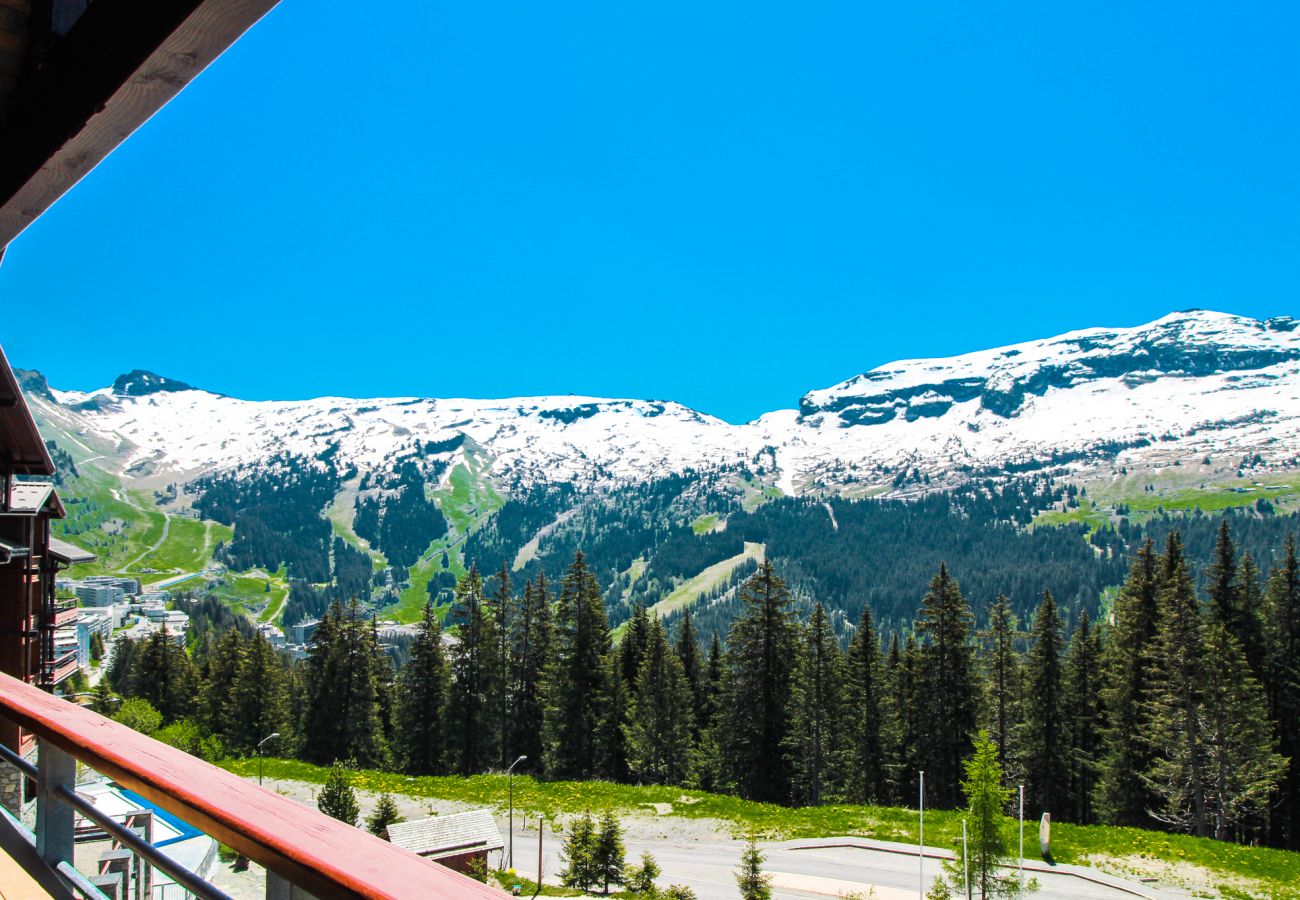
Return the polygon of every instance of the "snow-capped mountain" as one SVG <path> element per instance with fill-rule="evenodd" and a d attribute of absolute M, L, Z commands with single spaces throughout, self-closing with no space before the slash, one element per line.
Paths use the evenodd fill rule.
<path fill-rule="evenodd" d="M 252 402 L 214 394 L 143 371 L 123 375 L 112 387 L 88 392 L 54 390 L 35 372 L 24 378 L 33 407 L 52 438 L 113 459 L 127 475 L 152 481 L 181 483 L 205 473 L 256 464 L 284 451 L 308 458 L 325 453 L 362 471 L 392 468 L 396 460 L 412 454 L 462 452 L 467 439 L 490 460 L 490 475 L 503 486 L 562 480 L 597 486 L 645 479 L 683 470 L 745 465 L 788 493 L 893 489 L 908 472 L 944 482 L 1014 467 L 1067 466 L 1079 470 L 1147 465 L 1219 452 L 1259 453 L 1270 463 L 1291 460 L 1300 450 L 1300 321 L 1288 318 L 1258 320 L 1212 312 L 1190 310 L 1135 328 L 1082 330 L 1047 339 L 948 358 L 893 362 L 803 397 L 797 409 L 775 411 L 745 425 L 733 425 L 672 402 L 561 396 L 487 400 L 400 398 Z"/>

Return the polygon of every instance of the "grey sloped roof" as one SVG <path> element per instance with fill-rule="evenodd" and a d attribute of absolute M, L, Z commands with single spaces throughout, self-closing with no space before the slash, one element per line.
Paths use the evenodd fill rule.
<path fill-rule="evenodd" d="M 60 561 L 71 564 L 89 562 L 97 559 L 96 555 L 65 541 L 51 537 L 49 541 L 49 554 Z"/>
<path fill-rule="evenodd" d="M 388 837 L 392 843 L 426 858 L 437 859 L 471 852 L 500 850 L 505 843 L 489 810 L 475 810 L 469 812 L 398 823 L 388 826 Z"/>

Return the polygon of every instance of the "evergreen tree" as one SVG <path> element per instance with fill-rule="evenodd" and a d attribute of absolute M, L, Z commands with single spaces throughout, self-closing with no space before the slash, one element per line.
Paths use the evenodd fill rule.
<path fill-rule="evenodd" d="M 1264 618 L 1265 606 L 1260 571 L 1251 553 L 1247 551 L 1243 554 L 1238 573 L 1238 612 L 1240 626 L 1236 634 L 1253 674 L 1262 684 L 1267 677 L 1268 663 L 1268 652 L 1265 631 L 1266 626 Z"/>
<path fill-rule="evenodd" d="M 772 900 L 771 876 L 765 874 L 762 869 L 763 855 L 757 845 L 755 837 L 751 835 L 742 854 L 740 867 L 735 874 L 741 900 Z"/>
<path fill-rule="evenodd" d="M 844 664 L 836 638 L 821 603 L 814 607 L 808 627 L 802 630 L 791 693 L 790 727 L 785 740 L 785 749 L 792 766 L 792 799 L 799 804 L 819 805 L 836 793 L 842 781 L 843 748 L 841 734 L 844 707 L 842 690 Z"/>
<path fill-rule="evenodd" d="M 306 659 L 302 666 L 301 727 L 303 754 L 308 761 L 320 763 L 342 758 L 344 747 L 338 728 L 341 717 L 341 697 L 333 682 L 338 675 L 338 635 L 342 613 L 340 604 L 336 601 L 327 610 L 312 633 Z"/>
<path fill-rule="evenodd" d="M 1012 843 L 1008 825 L 1004 812 L 1011 798 L 1011 790 L 1004 785 L 1004 775 L 997 758 L 997 749 L 986 732 L 981 731 L 974 742 L 974 754 L 964 763 L 965 778 L 961 785 L 966 802 L 965 816 L 968 823 L 968 837 L 965 852 L 959 842 L 952 871 L 956 877 L 963 878 L 968 866 L 972 888 L 977 888 L 982 898 L 1013 894 L 1019 888 L 1016 879 L 999 873 L 999 868 L 1009 863 Z"/>
<path fill-rule="evenodd" d="M 447 703 L 450 690 L 450 674 L 443 647 L 441 627 L 431 602 L 427 603 L 407 663 L 401 671 L 396 689 L 395 744 L 397 760 L 403 771 L 416 775 L 438 775 L 445 773 L 448 739 Z"/>
<path fill-rule="evenodd" d="M 244 641 L 238 629 L 231 628 L 219 636 L 203 660 L 205 670 L 202 686 L 199 692 L 198 720 L 211 733 L 224 733 L 233 719 L 229 705 L 244 654 Z"/>
<path fill-rule="evenodd" d="M 880 645 L 869 607 L 864 606 L 859 624 L 850 645 L 846 660 L 847 706 L 845 713 L 845 738 L 847 745 L 847 785 L 849 797 L 854 803 L 883 804 L 887 797 L 887 777 L 885 753 L 885 673 L 880 653 Z"/>
<path fill-rule="evenodd" d="M 512 583 L 507 565 L 503 562 L 497 575 L 494 594 L 489 604 L 490 610 L 489 618 L 494 624 L 493 630 L 497 641 L 497 646 L 493 655 L 495 682 L 494 730 L 499 739 L 494 765 L 503 770 L 516 758 L 511 740 L 513 730 L 511 726 L 512 714 L 511 704 L 514 675 L 512 670 L 511 637 L 515 601 L 512 591 Z"/>
<path fill-rule="evenodd" d="M 317 799 L 318 810 L 327 815 L 351 825 L 356 826 L 360 811 L 355 794 L 346 771 L 342 764 L 335 762 Z"/>
<path fill-rule="evenodd" d="M 451 653 L 451 684 L 449 709 L 452 769 L 462 775 L 478 774 L 495 764 L 500 747 L 498 736 L 502 723 L 498 715 L 501 690 L 498 623 L 495 609 L 484 602 L 482 580 L 476 568 L 472 568 L 457 585 L 455 614 L 460 626 L 459 639 Z"/>
<path fill-rule="evenodd" d="M 511 745 L 515 752 L 526 756 L 539 767 L 543 760 L 542 736 L 543 714 L 542 682 L 552 643 L 551 600 L 545 575 L 540 573 L 536 583 L 526 581 L 520 612 L 511 620 Z"/>
<path fill-rule="evenodd" d="M 637 686 L 631 709 L 630 724 L 624 727 L 629 767 L 633 776 L 640 782 L 656 784 L 682 784 L 686 778 L 690 756 L 693 713 L 690 694 L 680 659 L 668 642 L 661 622 L 657 618 L 649 626 L 646 644 L 635 682 Z"/>
<path fill-rule="evenodd" d="M 579 551 L 566 573 L 559 602 L 554 650 L 546 670 L 544 724 L 546 770 L 554 778 L 584 778 L 596 773 L 600 752 L 600 729 L 608 682 L 609 631 L 600 590 L 593 575 L 587 567 L 584 555 Z"/>
<path fill-rule="evenodd" d="M 1227 518 L 1221 520 L 1215 547 L 1213 563 L 1206 569 L 1205 575 L 1209 600 L 1209 622 L 1219 624 L 1240 638 L 1239 629 L 1239 578 L 1234 545 L 1231 538 Z"/>
<path fill-rule="evenodd" d="M 626 878 L 625 885 L 632 894 L 656 895 L 657 890 L 655 881 L 661 873 L 661 869 L 650 852 L 643 852 L 640 864 L 629 869 Z"/>
<path fill-rule="evenodd" d="M 700 707 L 703 711 L 703 721 L 696 723 L 698 733 L 691 757 L 691 785 L 703 790 L 718 791 L 728 788 L 723 779 L 723 765 L 718 734 L 720 723 L 721 693 L 724 674 L 724 666 L 720 639 L 716 632 L 712 636 L 702 683 Z"/>
<path fill-rule="evenodd" d="M 1205 630 L 1205 654 L 1208 664 L 1205 669 L 1203 724 L 1205 731 L 1207 812 L 1214 837 L 1222 841 L 1238 837 L 1243 826 L 1266 811 L 1269 800 L 1283 774 L 1287 761 L 1275 752 L 1271 724 L 1267 717 L 1267 704 L 1263 691 L 1253 676 L 1238 642 L 1225 626 L 1216 622 Z"/>
<path fill-rule="evenodd" d="M 596 735 L 597 775 L 608 780 L 622 782 L 629 780 L 631 774 L 626 736 L 628 730 L 632 723 L 634 697 L 631 686 L 622 676 L 620 655 L 612 651 L 605 658 L 603 700 L 598 711 L 600 724 Z"/>
<path fill-rule="evenodd" d="M 906 803 L 912 795 L 911 788 L 915 774 L 923 768 L 920 752 L 922 722 L 919 706 L 920 652 L 913 633 L 909 633 L 905 643 L 900 651 L 897 635 L 892 639 L 889 666 L 892 705 L 895 713 L 894 749 L 891 755 L 891 796 L 894 803 Z"/>
<path fill-rule="evenodd" d="M 335 602 L 315 630 L 305 670 L 306 708 L 303 717 L 303 750 L 309 761 L 322 762 L 329 760 L 350 759 L 363 766 L 380 766 L 387 760 L 387 746 L 381 705 L 387 662 L 379 647 L 373 623 L 367 620 L 355 598 L 345 608 Z"/>
<path fill-rule="evenodd" d="M 1192 578 L 1177 531 L 1170 533 L 1161 565 L 1163 570 L 1159 620 L 1156 638 L 1158 651 L 1152 679 L 1152 715 L 1142 738 L 1157 752 L 1145 778 L 1160 798 L 1160 808 L 1153 814 L 1160 821 L 1203 837 L 1208 835 L 1206 737 L 1201 716 L 1204 699 L 1205 654 L 1203 624 Z"/>
<path fill-rule="evenodd" d="M 798 627 L 789 608 L 791 600 L 786 584 L 775 572 L 767 559 L 741 587 L 740 596 L 744 609 L 733 623 L 727 644 L 719 741 L 727 773 L 744 798 L 770 802 L 789 801 L 789 772 L 784 751 L 790 716 L 789 706 Z"/>
<path fill-rule="evenodd" d="M 928 774 L 927 785 L 934 806 L 950 808 L 958 803 L 963 760 L 975 732 L 977 708 L 973 649 L 970 638 L 972 613 L 955 580 L 942 564 L 923 600 L 916 628 L 921 640 L 918 708 L 922 727 L 919 735 L 920 767 Z"/>
<path fill-rule="evenodd" d="M 698 742 L 700 730 L 705 726 L 708 718 L 705 664 L 699 650 L 697 634 L 694 627 L 690 609 L 684 611 L 678 631 L 674 649 L 680 661 L 692 712 L 692 724 L 691 733 L 692 743 Z"/>
<path fill-rule="evenodd" d="M 561 880 L 565 886 L 587 891 L 600 881 L 597 863 L 597 836 L 595 823 L 589 813 L 584 813 L 581 817 L 569 823 L 561 855 L 565 865 L 561 873 Z"/>
<path fill-rule="evenodd" d="M 398 810 L 395 802 L 390 794 L 384 792 L 379 799 L 374 810 L 366 820 L 366 828 L 370 833 L 388 840 L 387 830 L 388 826 L 405 821 Z"/>
<path fill-rule="evenodd" d="M 1064 799 L 1064 786 L 1067 782 L 1069 738 L 1066 730 L 1063 681 L 1061 624 L 1053 595 L 1047 590 L 1035 614 L 1031 645 L 1026 662 L 1026 691 L 1024 735 L 1022 746 L 1026 776 L 1026 798 L 1033 817 L 1045 812 L 1058 813 Z"/>
<path fill-rule="evenodd" d="M 177 644 L 164 626 L 144 640 L 134 655 L 129 681 L 130 687 L 125 693 L 149 701 L 163 717 L 165 724 L 185 718 L 193 711 L 198 686 L 197 674 L 183 647 Z"/>
<path fill-rule="evenodd" d="M 1275 845 L 1300 850 L 1300 562 L 1297 558 L 1294 536 L 1288 533 L 1283 561 L 1272 570 L 1265 593 L 1264 608 L 1266 659 L 1265 687 L 1271 720 L 1275 723 L 1278 752 L 1289 761 L 1274 799 L 1270 828 Z"/>
<path fill-rule="evenodd" d="M 1098 672 L 1102 650 L 1100 631 L 1092 627 L 1087 611 L 1082 610 L 1070 642 L 1064 677 L 1065 705 L 1069 743 L 1067 771 L 1067 803 L 1063 811 L 1066 820 L 1081 824 L 1095 824 L 1097 819 L 1093 802 L 1099 766 L 1101 716 Z"/>
<path fill-rule="evenodd" d="M 1020 725 L 1021 665 L 1015 644 L 1018 626 L 1007 595 L 1000 593 L 989 609 L 989 627 L 982 635 L 986 645 L 985 671 L 988 699 L 985 705 L 987 728 L 998 750 L 998 760 L 1005 774 L 1009 768 L 1012 756 L 1012 736 Z"/>
<path fill-rule="evenodd" d="M 1160 575 L 1151 539 L 1147 539 L 1133 560 L 1127 580 L 1116 595 L 1111 613 L 1110 632 L 1103 649 L 1101 698 L 1106 720 L 1102 734 L 1102 757 L 1096 803 L 1102 820 L 1113 825 L 1146 826 L 1152 821 L 1148 812 L 1160 802 L 1141 775 L 1150 769 L 1155 750 L 1147 741 L 1147 710 L 1145 704 L 1150 691 L 1150 671 L 1154 657 Z"/>
<path fill-rule="evenodd" d="M 649 638 L 650 622 L 644 605 L 636 602 L 618 646 L 619 664 L 619 673 L 624 683 L 631 692 L 636 690 L 636 680 Z"/>
<path fill-rule="evenodd" d="M 224 728 L 214 730 L 223 735 L 227 748 L 237 753 L 253 753 L 261 742 L 270 734 L 279 734 L 275 748 L 280 755 L 289 755 L 294 746 L 291 710 L 289 703 L 287 671 L 275 651 L 261 634 L 243 642 L 238 658 L 238 665 L 227 705 L 228 715 Z"/>
<path fill-rule="evenodd" d="M 595 872 L 603 886 L 603 892 L 608 895 L 611 884 L 621 885 L 624 879 L 625 851 L 621 827 L 613 812 L 607 810 L 601 818 L 594 848 L 594 856 Z"/>

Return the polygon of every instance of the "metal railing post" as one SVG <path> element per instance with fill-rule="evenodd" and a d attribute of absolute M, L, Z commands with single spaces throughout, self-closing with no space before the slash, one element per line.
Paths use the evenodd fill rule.
<path fill-rule="evenodd" d="M 266 873 L 266 900 L 315 900 L 314 896 L 295 886 L 282 876 L 268 869 Z"/>
<path fill-rule="evenodd" d="M 72 863 L 74 859 L 74 840 L 75 810 L 58 795 L 59 788 L 75 789 L 76 771 L 76 759 L 47 741 L 39 740 L 37 778 L 36 850 L 46 863 L 54 867 L 65 861 Z"/>

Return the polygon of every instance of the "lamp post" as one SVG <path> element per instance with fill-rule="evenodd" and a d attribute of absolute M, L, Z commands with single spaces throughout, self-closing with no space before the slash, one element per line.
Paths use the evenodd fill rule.
<path fill-rule="evenodd" d="M 1019 857 L 1018 861 L 1019 879 L 1019 892 L 1023 896 L 1024 888 L 1024 874 L 1023 867 L 1024 861 L 1023 852 L 1024 836 L 1023 832 L 1024 822 L 1024 785 L 1019 785 Z"/>
<path fill-rule="evenodd" d="M 919 831 L 918 854 L 918 871 L 919 875 L 918 888 L 918 897 L 923 900 L 924 896 L 924 818 L 924 772 L 921 770 L 919 780 Z"/>
<path fill-rule="evenodd" d="M 513 868 L 513 773 L 516 766 L 522 762 L 528 760 L 526 756 L 521 755 L 511 764 L 507 771 L 509 791 L 509 848 L 508 852 L 509 860 L 509 868 Z"/>
<path fill-rule="evenodd" d="M 279 737 L 279 733 L 275 732 L 262 739 L 257 745 L 257 751 L 259 766 L 259 786 L 261 786 L 263 781 L 263 758 L 262 749 L 265 743 L 275 738 Z"/>

